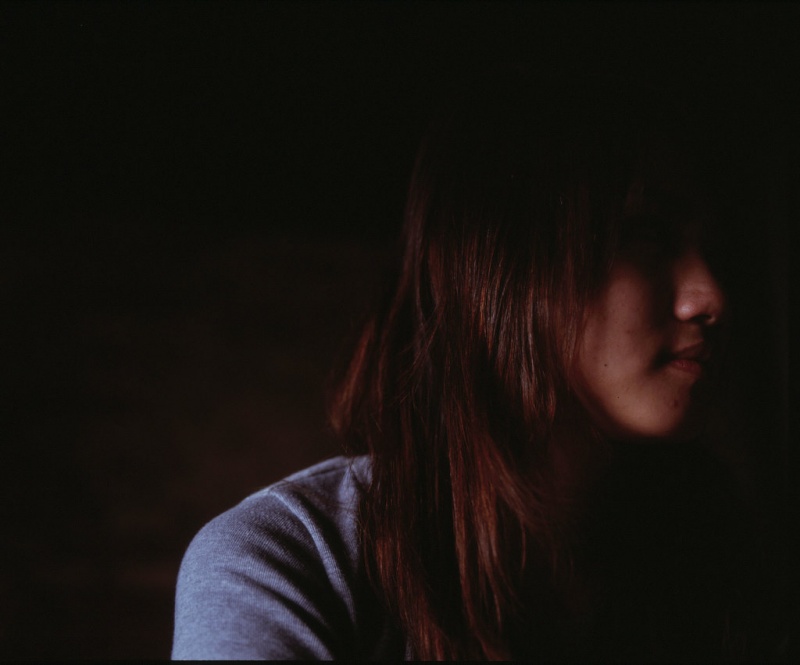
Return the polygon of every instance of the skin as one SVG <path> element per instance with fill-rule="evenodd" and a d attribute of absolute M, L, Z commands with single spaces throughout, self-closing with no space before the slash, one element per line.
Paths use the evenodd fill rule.
<path fill-rule="evenodd" d="M 705 419 L 715 361 L 720 353 L 716 341 L 726 312 L 725 295 L 703 252 L 703 232 L 707 215 L 700 201 L 682 186 L 666 179 L 650 187 L 651 194 L 645 199 L 642 184 L 631 187 L 622 224 L 621 245 L 604 286 L 589 307 L 574 369 L 574 390 L 595 424 L 610 438 L 625 441 L 682 441 L 698 435 Z M 676 362 L 675 354 L 696 344 L 706 344 L 711 357 L 707 363 Z"/>
<path fill-rule="evenodd" d="M 640 496 L 641 486 L 628 483 L 639 473 L 649 473 L 645 459 L 652 461 L 655 449 L 645 451 L 641 444 L 690 441 L 700 435 L 705 425 L 727 312 L 725 294 L 705 255 L 712 215 L 709 206 L 680 177 L 680 168 L 667 169 L 661 164 L 656 174 L 648 173 L 631 186 L 622 215 L 619 246 L 607 278 L 585 312 L 584 325 L 571 371 L 571 387 L 577 400 L 560 419 L 559 444 L 552 449 L 553 515 L 575 538 L 575 543 L 584 558 L 559 581 L 562 603 L 575 618 L 588 614 L 597 603 L 629 603 L 637 607 L 649 592 L 640 597 L 623 582 L 638 569 L 629 544 L 637 533 L 624 531 L 629 539 L 590 540 L 598 549 L 580 550 L 586 532 L 619 534 L 614 525 L 639 524 L 636 511 L 652 509 L 652 497 L 614 506 L 620 496 Z M 584 435 L 581 412 L 588 414 L 593 425 L 604 435 L 602 440 Z M 696 345 L 705 345 L 702 363 L 679 357 L 698 354 Z M 667 455 L 680 454 L 682 446 L 659 447 Z M 603 526 L 595 531 L 598 518 Z"/>

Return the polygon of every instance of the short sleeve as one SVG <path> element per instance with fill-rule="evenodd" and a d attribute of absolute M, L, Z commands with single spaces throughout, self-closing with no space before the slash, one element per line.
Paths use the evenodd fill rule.
<path fill-rule="evenodd" d="M 352 480 L 339 464 L 328 464 L 255 494 L 206 525 L 192 541 L 184 557 L 178 577 L 175 613 L 175 629 L 172 656 L 174 660 L 195 659 L 297 659 L 312 660 L 363 658 L 378 655 L 393 641 L 366 581 L 359 553 L 357 530 L 357 497 Z"/>

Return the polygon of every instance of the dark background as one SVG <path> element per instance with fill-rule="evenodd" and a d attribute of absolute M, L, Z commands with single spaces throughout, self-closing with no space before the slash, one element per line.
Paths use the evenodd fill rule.
<path fill-rule="evenodd" d="M 753 212 L 747 230 L 731 228 L 731 251 L 741 253 L 741 377 L 732 397 L 756 455 L 753 475 L 772 492 L 774 506 L 792 515 L 797 454 L 788 388 L 787 237 L 797 220 L 793 203 L 795 57 L 800 14 L 793 4 L 416 3 L 34 3 L 0 3 L 0 387 L 1 447 L 0 657 L 157 658 L 169 655 L 175 575 L 186 544 L 203 523 L 254 490 L 339 450 L 324 424 L 323 394 L 330 368 L 375 293 L 397 232 L 413 153 L 437 95 L 475 70 L 502 63 L 523 63 L 545 72 L 603 72 L 641 78 L 703 105 L 729 140 L 730 160 L 739 160 Z"/>

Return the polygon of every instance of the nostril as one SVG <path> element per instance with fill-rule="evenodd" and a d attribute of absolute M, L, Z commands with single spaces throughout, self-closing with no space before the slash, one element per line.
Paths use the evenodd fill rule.
<path fill-rule="evenodd" d="M 724 298 L 713 289 L 692 289 L 679 293 L 675 303 L 675 317 L 682 321 L 693 321 L 707 325 L 715 325 L 721 321 L 724 311 Z"/>
<path fill-rule="evenodd" d="M 725 312 L 726 298 L 722 287 L 704 254 L 694 242 L 688 242 L 674 264 L 673 276 L 675 280 L 674 305 L 674 314 L 677 319 L 683 321 L 693 321 L 708 326 L 720 323 Z"/>
<path fill-rule="evenodd" d="M 714 315 L 706 313 L 707 314 L 701 314 L 695 317 L 696 321 L 703 323 L 707 325 L 713 325 L 718 323 L 718 317 Z"/>

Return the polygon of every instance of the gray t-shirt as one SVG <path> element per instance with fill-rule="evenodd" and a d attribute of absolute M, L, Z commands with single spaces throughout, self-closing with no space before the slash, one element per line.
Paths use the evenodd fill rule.
<path fill-rule="evenodd" d="M 192 541 L 183 559 L 177 585 L 172 659 L 403 659 L 406 654 L 404 639 L 382 607 L 368 583 L 358 535 L 358 507 L 363 487 L 370 477 L 367 457 L 337 457 L 309 468 L 256 493 L 207 524 Z"/>

